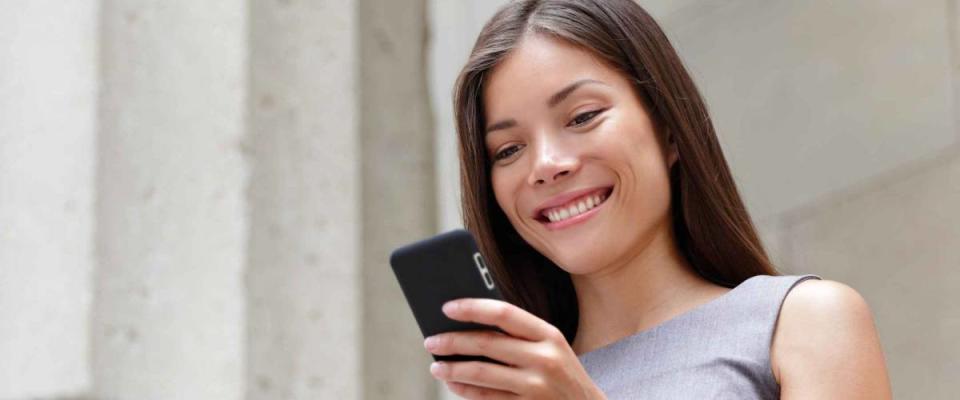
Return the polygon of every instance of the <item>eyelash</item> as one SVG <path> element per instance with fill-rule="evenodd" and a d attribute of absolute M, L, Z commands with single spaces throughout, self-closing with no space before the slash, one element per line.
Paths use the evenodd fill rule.
<path fill-rule="evenodd" d="M 494 161 L 498 161 L 507 157 L 508 157 L 514 153 L 515 153 L 515 151 L 510 153 L 511 154 L 503 155 L 506 153 L 510 150 L 513 149 L 517 149 L 518 146 L 513 146 L 507 147 L 507 148 L 499 152 L 494 156 Z"/>
<path fill-rule="evenodd" d="M 577 115 L 571 122 L 567 124 L 567 127 L 577 127 L 582 126 L 594 119 L 594 118 L 607 109 L 600 109 L 586 112 Z M 518 146 L 511 146 L 499 152 L 494 156 L 494 160 L 498 161 L 514 154 L 517 150 L 505 155 L 505 154 L 512 149 L 518 149 Z"/>
<path fill-rule="evenodd" d="M 568 127 L 573 126 L 581 126 L 593 120 L 596 116 L 606 110 L 604 109 L 595 110 L 582 113 L 575 116 L 573 120 L 567 125 Z M 586 119 L 579 122 L 580 118 L 586 116 Z"/>

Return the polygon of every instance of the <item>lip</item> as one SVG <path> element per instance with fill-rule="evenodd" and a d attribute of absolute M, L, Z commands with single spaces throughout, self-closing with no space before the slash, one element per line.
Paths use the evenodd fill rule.
<path fill-rule="evenodd" d="M 549 199 L 537 207 L 532 214 L 533 219 L 542 220 L 541 212 L 546 209 L 563 205 L 574 199 L 597 192 L 605 192 L 610 191 L 614 187 L 612 186 L 602 186 L 578 190 L 573 191 L 562 194 Z"/>

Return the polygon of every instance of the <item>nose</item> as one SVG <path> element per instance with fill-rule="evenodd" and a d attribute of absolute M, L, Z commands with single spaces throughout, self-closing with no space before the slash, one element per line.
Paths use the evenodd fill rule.
<path fill-rule="evenodd" d="M 560 179 L 564 176 L 570 175 L 578 169 L 580 163 L 579 158 L 575 151 L 563 147 L 560 143 L 556 143 L 556 139 L 545 139 L 538 141 L 534 148 L 535 152 L 534 163 L 528 178 L 528 183 L 533 186 L 539 186 L 549 182 L 551 183 Z"/>

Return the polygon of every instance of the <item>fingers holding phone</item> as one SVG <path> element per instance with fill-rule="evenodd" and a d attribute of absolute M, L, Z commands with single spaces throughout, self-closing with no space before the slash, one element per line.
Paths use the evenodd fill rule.
<path fill-rule="evenodd" d="M 466 398 L 508 398 L 543 399 L 601 399 L 605 396 L 593 383 L 562 334 L 557 328 L 523 309 L 504 300 L 496 285 L 496 278 L 486 265 L 471 234 L 464 230 L 455 230 L 399 248 L 391 254 L 390 262 L 405 297 L 426 340 L 424 344 L 436 361 L 429 367 L 435 378 L 443 380 L 454 393 Z"/>
<path fill-rule="evenodd" d="M 461 354 L 485 357 L 503 362 L 504 364 L 471 361 L 449 362 L 438 362 L 431 365 L 431 372 L 435 378 L 444 380 L 455 393 L 468 398 L 510 397 L 518 395 L 526 399 L 560 399 L 564 398 L 593 399 L 605 398 L 603 394 L 594 384 L 560 331 L 547 322 L 514 305 L 499 300 L 466 298 L 447 303 L 442 309 L 448 317 L 461 321 L 494 325 L 506 333 L 497 333 L 486 331 L 464 331 L 444 333 L 428 337 L 423 344 L 432 354 Z"/>

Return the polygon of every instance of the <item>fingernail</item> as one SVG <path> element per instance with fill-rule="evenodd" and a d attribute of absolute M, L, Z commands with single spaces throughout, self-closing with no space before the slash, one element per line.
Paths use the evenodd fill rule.
<path fill-rule="evenodd" d="M 424 342 L 424 345 L 427 350 L 432 350 L 436 347 L 438 340 L 435 336 L 431 336 L 427 338 L 426 338 Z"/>
<path fill-rule="evenodd" d="M 441 362 L 433 362 L 432 364 L 431 362 L 430 370 L 432 374 L 439 377 L 439 376 L 443 376 L 447 371 L 447 366 L 445 363 Z"/>
<path fill-rule="evenodd" d="M 446 303 L 445 303 L 442 308 L 444 312 L 448 314 L 454 312 L 459 308 L 459 304 L 455 301 L 451 301 Z"/>

